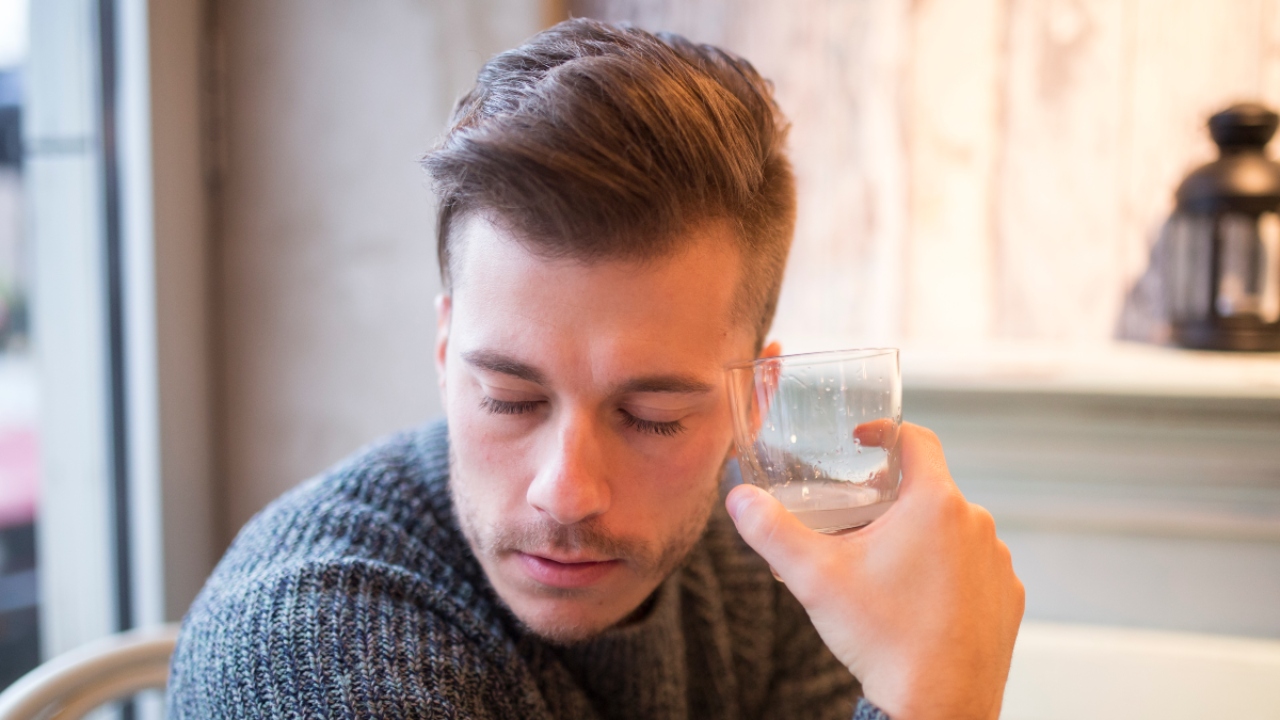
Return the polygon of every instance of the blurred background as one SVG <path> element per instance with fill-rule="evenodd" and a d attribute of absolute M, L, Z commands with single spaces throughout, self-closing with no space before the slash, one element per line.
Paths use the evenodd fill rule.
<path fill-rule="evenodd" d="M 430 351 L 437 280 L 430 191 L 416 161 L 440 133 L 452 104 L 487 58 L 566 16 L 596 17 L 681 33 L 743 54 L 772 82 L 792 124 L 790 146 L 801 190 L 799 226 L 774 332 L 787 351 L 889 344 L 904 347 L 905 417 L 938 430 L 961 488 L 993 511 L 1027 587 L 1029 620 L 1280 639 L 1280 355 L 1193 352 L 1164 346 L 1169 329 L 1141 285 L 1180 178 L 1217 155 L 1204 124 L 1210 114 L 1244 99 L 1280 108 L 1280 0 L 378 0 L 356 3 L 333 0 L 0 0 L 0 688 L 45 657 L 119 629 L 178 619 L 239 527 L 273 497 L 377 437 L 440 412 Z"/>

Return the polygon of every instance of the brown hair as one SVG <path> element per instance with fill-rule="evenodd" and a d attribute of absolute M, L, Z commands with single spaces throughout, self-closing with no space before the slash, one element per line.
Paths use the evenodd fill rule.
<path fill-rule="evenodd" d="M 788 126 L 772 98 L 772 88 L 747 61 L 710 45 L 695 45 L 683 37 L 577 19 L 559 23 L 517 48 L 494 57 L 480 70 L 475 87 L 458 101 L 444 139 L 423 160 L 439 195 L 438 254 L 445 287 L 450 285 L 450 233 L 462 218 L 474 213 L 492 213 L 540 257 L 652 260 L 678 251 L 682 233 L 709 221 L 730 221 L 744 262 L 739 311 L 762 339 L 772 321 L 795 219 L 794 177 L 782 147 Z"/>

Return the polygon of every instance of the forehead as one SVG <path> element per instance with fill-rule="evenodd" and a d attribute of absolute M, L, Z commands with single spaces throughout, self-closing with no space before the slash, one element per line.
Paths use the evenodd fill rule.
<path fill-rule="evenodd" d="M 651 369 L 702 366 L 710 372 L 751 353 L 752 337 L 733 312 L 742 264 L 728 227 L 709 226 L 690 234 L 682 250 L 673 255 L 646 261 L 616 260 L 585 261 L 537 256 L 508 231 L 482 218 L 473 218 L 458 227 L 451 278 L 452 294 L 451 343 L 461 352 L 479 349 L 518 353 L 532 361 L 554 364 L 573 359 L 597 376 L 605 366 Z"/>

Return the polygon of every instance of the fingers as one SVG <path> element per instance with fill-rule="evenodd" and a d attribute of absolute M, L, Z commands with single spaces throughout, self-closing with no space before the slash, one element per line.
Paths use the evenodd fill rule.
<path fill-rule="evenodd" d="M 796 569 L 808 565 L 806 559 L 828 538 L 804 525 L 773 496 L 758 487 L 743 484 L 733 489 L 726 499 L 726 507 L 743 539 L 774 568 L 776 575 L 785 582 Z"/>
<path fill-rule="evenodd" d="M 878 447 L 891 448 L 897 442 L 898 434 L 898 425 L 890 418 L 882 418 L 857 425 L 852 435 L 863 447 Z"/>
<path fill-rule="evenodd" d="M 931 430 L 909 423 L 903 423 L 899 432 L 902 457 L 902 479 L 900 487 L 899 498 L 906 498 L 916 493 L 931 489 L 936 490 L 940 488 L 959 493 L 951 477 L 947 468 L 942 446 L 937 436 Z"/>

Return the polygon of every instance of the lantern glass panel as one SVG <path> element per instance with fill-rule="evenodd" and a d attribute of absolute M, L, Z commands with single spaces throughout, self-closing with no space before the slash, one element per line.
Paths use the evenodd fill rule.
<path fill-rule="evenodd" d="M 1206 320 L 1210 315 L 1212 284 L 1210 259 L 1213 246 L 1213 216 L 1180 212 L 1172 217 L 1167 229 L 1167 259 L 1169 305 L 1173 320 L 1182 322 Z"/>
<path fill-rule="evenodd" d="M 1277 282 L 1277 264 L 1280 260 L 1280 219 L 1274 211 L 1257 215 L 1228 213 L 1221 216 L 1218 224 L 1219 278 L 1215 309 L 1220 317 L 1257 316 L 1263 323 L 1273 323 L 1280 319 L 1280 286 Z"/>
<path fill-rule="evenodd" d="M 1280 216 L 1275 211 L 1256 214 L 1229 212 L 1215 215 L 1181 212 L 1172 217 L 1167 230 L 1167 270 L 1169 302 L 1172 318 L 1176 322 L 1190 322 L 1207 320 L 1214 316 L 1225 318 L 1251 316 L 1267 324 L 1280 322 Z M 1215 296 L 1213 277 L 1214 267 L 1218 274 Z"/>

